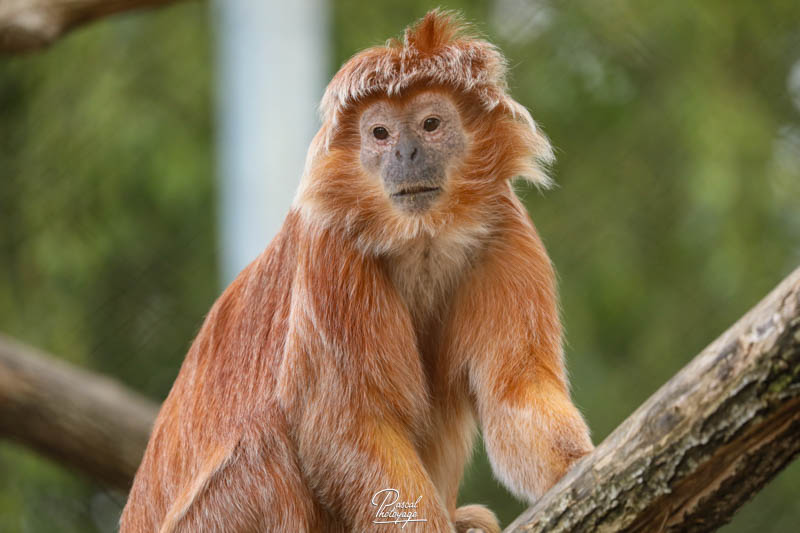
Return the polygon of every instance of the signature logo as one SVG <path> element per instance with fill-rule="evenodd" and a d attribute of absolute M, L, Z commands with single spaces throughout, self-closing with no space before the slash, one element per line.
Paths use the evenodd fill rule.
<path fill-rule="evenodd" d="M 371 505 L 378 508 L 374 518 L 373 523 L 378 524 L 395 524 L 403 528 L 410 522 L 427 522 L 427 520 L 418 516 L 418 508 L 422 495 L 412 502 L 411 500 L 405 501 L 401 500 L 399 491 L 392 488 L 387 488 L 378 491 L 374 494 L 371 500 Z"/>

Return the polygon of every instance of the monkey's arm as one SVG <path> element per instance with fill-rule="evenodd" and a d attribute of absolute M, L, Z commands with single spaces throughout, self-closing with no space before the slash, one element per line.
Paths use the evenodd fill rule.
<path fill-rule="evenodd" d="M 490 461 L 496 476 L 517 496 L 530 501 L 535 500 L 561 477 L 573 462 L 593 449 L 587 426 L 570 399 L 562 358 L 561 335 L 553 271 L 545 251 L 526 215 L 518 212 L 503 231 L 461 299 L 457 321 L 461 329 L 456 338 L 464 339 L 460 352 L 469 354 L 469 380 Z"/>
<path fill-rule="evenodd" d="M 562 373 L 546 363 L 533 362 L 528 369 L 520 366 L 520 375 L 514 376 L 492 364 L 476 365 L 472 379 L 480 421 L 489 458 L 496 476 L 517 496 L 531 502 L 535 501 L 564 475 L 573 462 L 591 451 L 592 446 L 587 427 L 580 414 L 572 403 Z M 506 362 L 510 370 L 517 365 L 511 361 L 531 358 L 540 359 L 547 357 L 534 343 L 513 349 L 509 347 L 504 351 L 486 352 Z"/>
<path fill-rule="evenodd" d="M 323 232 L 311 236 L 300 257 L 298 281 L 293 296 L 291 326 L 279 383 L 279 393 L 291 420 L 300 421 L 294 431 L 301 462 L 313 491 L 328 513 L 343 520 L 347 531 L 386 531 L 387 525 L 375 522 L 393 520 L 392 514 L 377 516 L 385 497 L 392 494 L 380 491 L 395 489 L 399 502 L 419 502 L 415 508 L 404 509 L 425 522 L 410 522 L 403 529 L 410 531 L 452 531 L 448 515 L 414 445 L 413 436 L 426 415 L 427 393 L 423 371 L 408 314 L 378 264 L 363 256 L 340 237 Z M 394 505 L 383 511 L 404 511 Z"/>

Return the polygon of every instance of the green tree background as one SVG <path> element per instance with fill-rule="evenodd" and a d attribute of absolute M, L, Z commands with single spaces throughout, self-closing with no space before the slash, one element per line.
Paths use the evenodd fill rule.
<path fill-rule="evenodd" d="M 459 9 L 506 52 L 512 67 L 511 92 L 531 110 L 557 147 L 556 189 L 545 192 L 519 188 L 559 270 L 573 392 L 599 441 L 684 364 L 800 263 L 800 3 L 793 1 L 560 2 L 538 0 L 442 1 L 443 7 Z M 213 36 L 208 5 L 190 2 L 161 10 L 120 16 L 79 30 L 41 54 L 0 58 L 0 330 L 75 363 L 114 376 L 159 401 L 164 398 L 202 318 L 219 292 L 215 219 Z M 125 497 L 8 441 L 0 441 L 0 532 L 112 531 Z M 392 36 L 431 7 L 426 1 L 333 1 L 331 73 L 354 52 Z M 736 516 L 725 532 L 794 532 L 800 520 L 800 464 L 793 464 Z M 523 508 L 494 481 L 481 450 L 462 485 L 462 500 L 489 504 L 507 524 Z"/>

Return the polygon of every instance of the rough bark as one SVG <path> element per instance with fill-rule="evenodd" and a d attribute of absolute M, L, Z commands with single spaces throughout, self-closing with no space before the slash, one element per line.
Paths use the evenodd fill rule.
<path fill-rule="evenodd" d="M 652 396 L 591 454 L 580 461 L 555 487 L 507 528 L 506 532 L 711 531 L 729 521 L 735 511 L 794 458 L 800 449 L 800 268 Z"/>
<path fill-rule="evenodd" d="M 72 29 L 80 25 L 112 14 L 135 9 L 159 6 L 165 4 L 172 3 L 177 0 L 0 0 L 0 52 L 9 53 L 18 53 L 42 48 L 50 44 Z"/>
<path fill-rule="evenodd" d="M 113 380 L 75 368 L 57 359 L 46 356 L 35 350 L 0 336 L 0 437 L 10 437 L 111 486 L 127 490 L 140 461 L 157 411 L 157 405 Z"/>

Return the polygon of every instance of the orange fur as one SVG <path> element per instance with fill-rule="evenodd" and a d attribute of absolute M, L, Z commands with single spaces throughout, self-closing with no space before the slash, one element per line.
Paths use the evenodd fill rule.
<path fill-rule="evenodd" d="M 557 480 L 575 460 L 592 448 L 586 425 L 570 400 L 562 362 L 561 335 L 553 270 L 540 239 L 509 183 L 520 174 L 540 184 L 548 183 L 541 166 L 552 158 L 551 148 L 526 111 L 506 93 L 504 60 L 495 47 L 468 34 L 453 15 L 435 10 L 405 32 L 405 38 L 358 54 L 337 73 L 323 98 L 323 126 L 311 146 L 300 190 L 282 230 L 260 257 L 247 267 L 213 306 L 160 413 L 121 520 L 121 533 L 212 531 L 386 531 L 389 526 L 374 523 L 376 508 L 370 502 L 380 489 L 395 488 L 403 500 L 419 500 L 418 514 L 428 522 L 406 524 L 407 531 L 500 531 L 492 512 L 475 505 L 456 509 L 458 487 L 478 424 L 482 428 L 495 474 L 519 496 L 532 501 Z M 393 209 L 381 187 L 359 164 L 358 116 L 364 106 L 381 97 L 400 107 L 421 91 L 435 91 L 453 99 L 470 140 L 463 161 L 449 171 L 445 198 L 423 213 L 409 214 Z"/>

